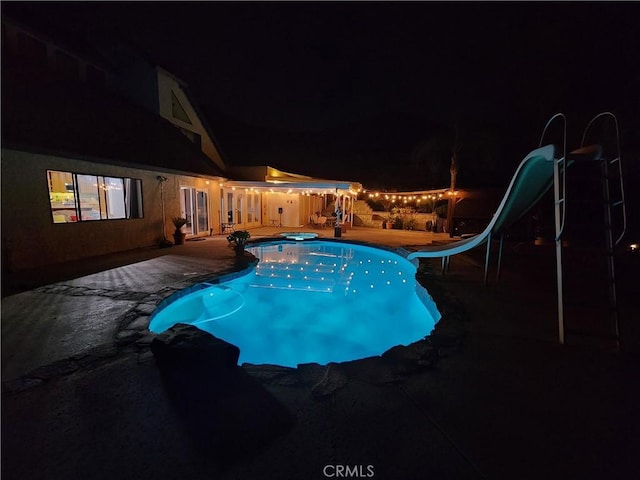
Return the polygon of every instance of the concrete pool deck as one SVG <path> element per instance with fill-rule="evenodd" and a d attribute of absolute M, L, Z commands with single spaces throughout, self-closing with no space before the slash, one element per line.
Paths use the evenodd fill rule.
<path fill-rule="evenodd" d="M 206 372 L 190 385 L 167 380 L 144 345 L 147 317 L 161 298 L 212 275 L 240 268 L 222 235 L 167 249 L 131 252 L 3 278 L 3 290 L 19 293 L 2 298 L 2 476 L 8 479 L 182 478 L 187 479 L 308 479 L 339 478 L 340 466 L 348 466 L 352 478 L 417 479 L 514 478 L 638 478 L 640 474 L 640 381 L 640 359 L 637 352 L 615 353 L 598 348 L 557 345 L 554 285 L 541 280 L 553 266 L 545 255 L 532 258 L 523 255 L 506 264 L 501 284 L 483 287 L 476 256 L 456 256 L 446 277 L 422 272 L 421 279 L 446 311 L 441 333 L 448 339 L 438 349 L 439 359 L 433 366 L 396 378 L 387 378 L 375 363 L 348 369 L 348 382 L 328 397 L 315 398 L 310 391 L 317 372 L 304 373 L 296 380 L 275 370 L 270 379 L 240 368 L 230 380 L 207 382 Z M 449 239 L 443 234 L 357 228 L 344 232 L 344 238 L 394 246 L 416 246 Z M 286 229 L 252 229 L 252 237 L 271 236 Z M 637 301 L 623 311 L 628 318 L 637 318 Z M 333 236 L 332 229 L 312 230 L 323 236 Z M 186 387 L 177 395 L 176 386 Z"/>

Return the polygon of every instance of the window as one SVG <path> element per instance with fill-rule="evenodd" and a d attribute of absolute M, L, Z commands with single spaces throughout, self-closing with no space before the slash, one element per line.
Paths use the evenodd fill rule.
<path fill-rule="evenodd" d="M 124 178 L 119 178 L 105 177 L 101 183 L 101 192 L 103 199 L 101 203 L 101 218 L 116 219 L 126 218 L 124 183 Z"/>
<path fill-rule="evenodd" d="M 181 127 L 177 127 L 181 132 L 183 134 L 193 143 L 199 147 L 197 148 L 201 148 L 201 136 L 198 134 L 189 130 L 185 129 Z"/>
<path fill-rule="evenodd" d="M 172 116 L 186 123 L 190 124 L 192 123 L 183 107 L 173 91 L 171 91 Z"/>
<path fill-rule="evenodd" d="M 79 213 L 78 218 L 80 221 L 99 220 L 101 219 L 100 203 L 97 177 L 89 175 L 75 175 L 76 182 L 75 182 L 79 207 Z"/>
<path fill-rule="evenodd" d="M 65 223 L 78 221 L 77 201 L 73 175 L 67 172 L 48 171 L 49 192 L 53 221 L 55 223 Z"/>
<path fill-rule="evenodd" d="M 53 223 L 70 223 L 82 221 L 143 218 L 141 180 L 128 178 L 99 176 L 55 171 L 47 171 Z"/>

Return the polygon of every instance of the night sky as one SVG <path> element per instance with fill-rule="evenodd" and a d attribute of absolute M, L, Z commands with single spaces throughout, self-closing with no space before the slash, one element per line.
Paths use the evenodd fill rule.
<path fill-rule="evenodd" d="M 380 137 L 377 131 L 410 130 L 403 127 L 418 118 L 426 125 L 463 126 L 467 133 L 477 127 L 494 129 L 494 138 L 522 154 L 535 146 L 546 120 L 560 110 L 568 116 L 570 134 L 576 139 L 592 115 L 604 110 L 614 111 L 629 131 L 637 133 L 640 108 L 639 2 L 568 3 L 402 2 L 237 2 L 223 3 L 201 2 L 112 2 L 26 3 L 18 5 L 22 12 L 79 34 L 104 35 L 133 43 L 187 83 L 204 110 L 251 127 L 277 131 L 270 138 L 279 145 L 266 144 L 264 131 L 252 139 L 245 129 L 242 138 L 224 130 L 226 123 L 211 117 L 212 126 L 222 125 L 217 138 L 228 157 L 257 163 L 260 150 L 272 164 L 294 149 L 299 157 L 305 137 L 312 144 L 340 134 L 311 138 L 305 134 L 331 131 L 358 123 L 374 125 L 371 137 Z M 398 144 L 399 155 L 409 156 L 419 138 L 390 140 L 378 149 L 390 151 Z M 354 155 L 341 158 L 340 163 L 366 154 L 367 149 L 348 141 L 341 146 Z M 285 166 L 296 166 L 292 154 Z M 9 2 L 3 2 L 3 10 L 10 11 Z"/>

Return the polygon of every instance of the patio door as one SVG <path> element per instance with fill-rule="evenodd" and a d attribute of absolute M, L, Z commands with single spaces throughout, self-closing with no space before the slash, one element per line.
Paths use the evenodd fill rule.
<path fill-rule="evenodd" d="M 196 225 L 197 231 L 196 233 L 208 232 L 210 227 L 209 226 L 208 199 L 208 194 L 206 191 L 202 191 L 198 190 L 196 193 L 196 211 L 197 221 Z"/>
<path fill-rule="evenodd" d="M 187 223 L 183 228 L 183 232 L 189 235 L 194 235 L 209 231 L 208 202 L 208 195 L 206 191 L 197 190 L 191 187 L 181 187 L 181 193 L 180 197 L 181 203 L 181 215 L 187 219 Z"/>
<path fill-rule="evenodd" d="M 235 223 L 234 217 L 233 196 L 234 198 L 233 192 L 226 192 L 226 202 L 224 202 L 224 206 L 223 211 L 224 212 L 223 223 Z"/>
<path fill-rule="evenodd" d="M 248 192 L 245 197 L 246 221 L 246 227 L 251 227 L 260 226 L 262 219 L 261 220 L 260 202 L 260 193 L 256 192 Z"/>
<path fill-rule="evenodd" d="M 236 192 L 235 197 L 235 214 L 234 218 L 237 228 L 245 228 L 245 214 L 244 210 L 245 202 L 244 194 Z"/>
<path fill-rule="evenodd" d="M 195 189 L 188 187 L 181 187 L 180 190 L 181 212 L 181 216 L 187 219 L 187 224 L 183 227 L 182 231 L 188 235 L 192 235 L 195 233 L 194 228 L 194 201 L 193 201 Z"/>

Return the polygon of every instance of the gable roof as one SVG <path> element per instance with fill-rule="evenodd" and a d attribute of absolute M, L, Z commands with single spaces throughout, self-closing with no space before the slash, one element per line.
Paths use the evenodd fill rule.
<path fill-rule="evenodd" d="M 224 153 L 207 119 L 191 91 L 189 85 L 184 81 L 173 73 L 167 70 L 154 61 L 148 58 L 145 61 L 149 62 L 160 73 L 168 76 L 177 82 L 182 92 L 185 96 L 190 106 L 193 110 L 198 120 L 212 144 L 220 160 L 220 161 L 226 170 L 227 166 Z M 192 119 L 185 123 L 192 124 Z M 175 96 L 175 94 L 172 90 L 170 95 Z M 175 97 L 175 101 L 179 102 L 179 98 Z M 140 58 L 145 58 L 143 53 Z M 125 44 L 124 48 L 129 48 Z M 183 108 L 182 104 L 179 108 Z"/>
<path fill-rule="evenodd" d="M 168 121 L 128 102 L 104 89 L 98 90 L 87 85 L 34 76 L 13 75 L 3 61 L 2 101 L 2 146 L 75 157 L 105 163 L 136 165 L 213 176 L 225 176 L 224 172 L 196 146 Z"/>

